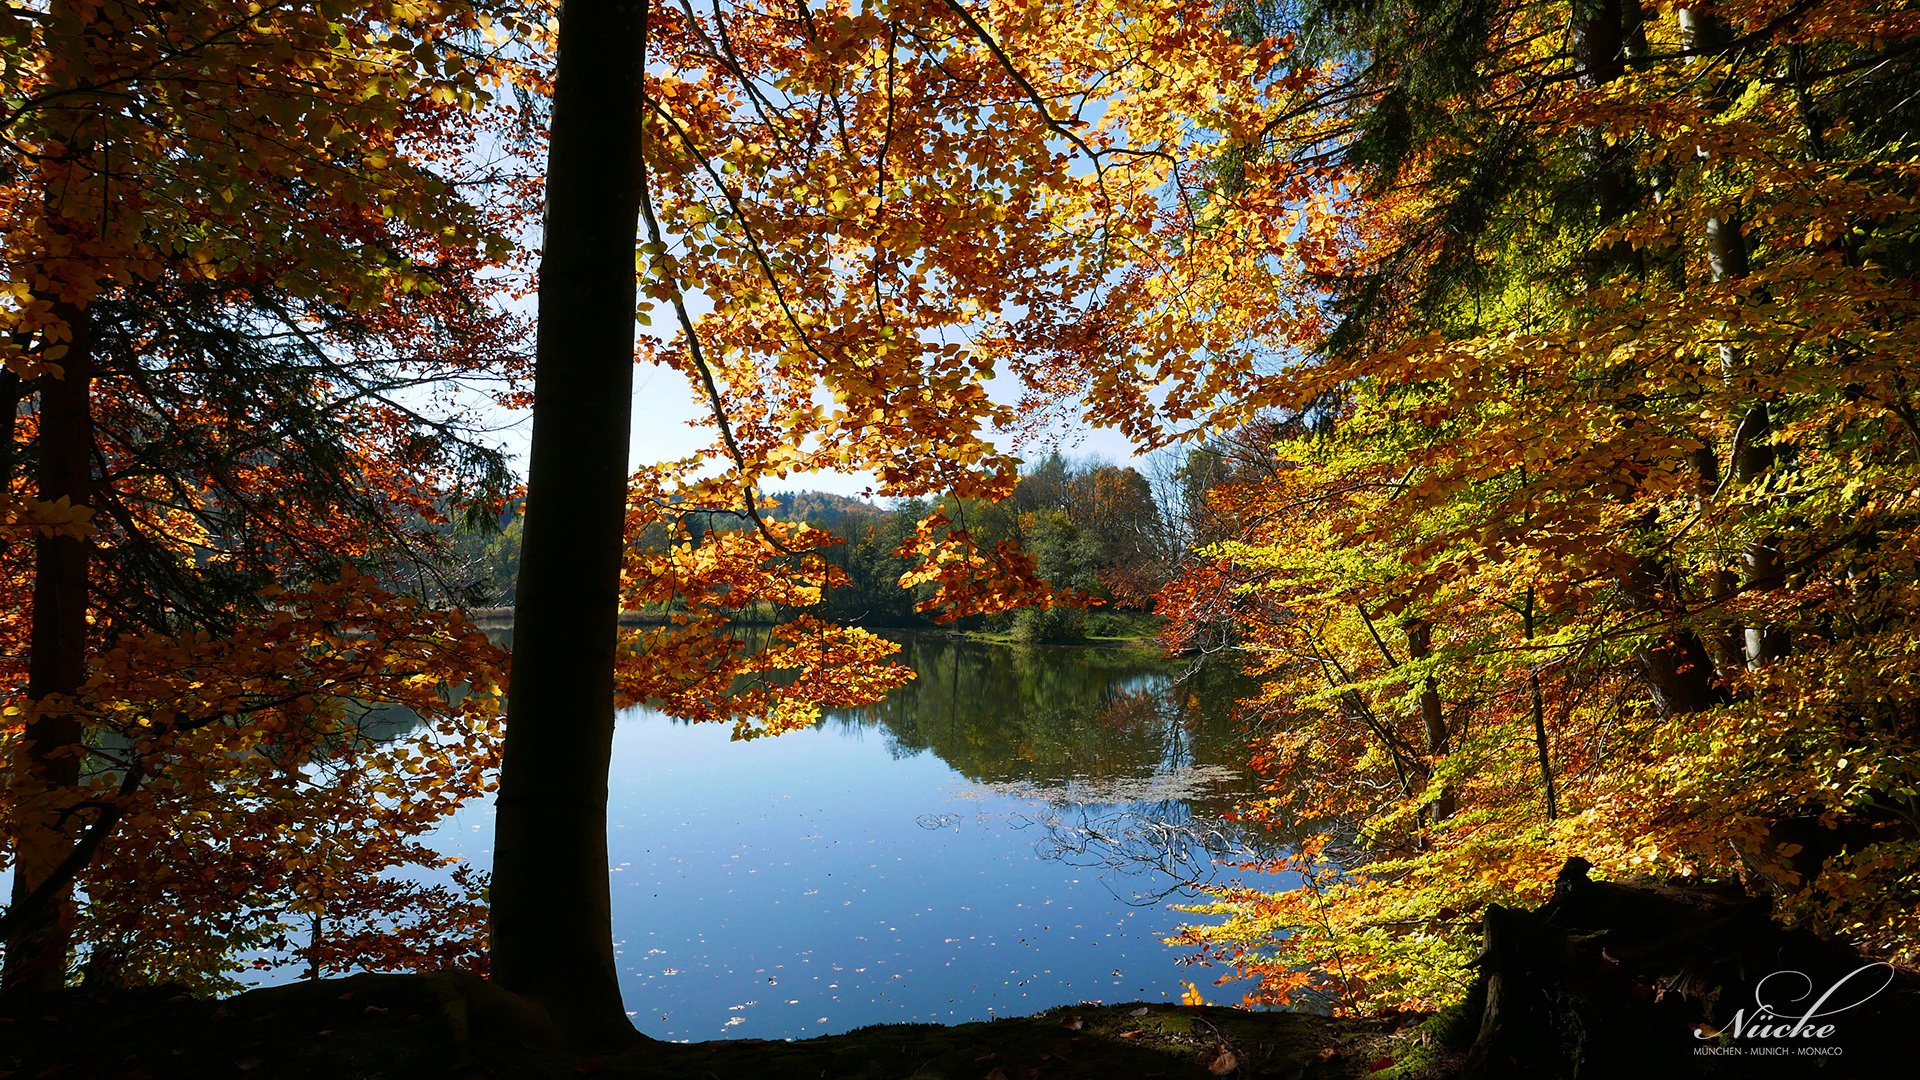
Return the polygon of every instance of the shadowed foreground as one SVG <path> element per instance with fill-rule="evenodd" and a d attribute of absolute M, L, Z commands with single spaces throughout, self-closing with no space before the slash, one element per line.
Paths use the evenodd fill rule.
<path fill-rule="evenodd" d="M 75 991 L 43 997 L 0 997 L 0 1070 L 11 1077 L 106 1078 L 238 1077 L 353 1078 L 609 1077 L 916 1078 L 923 1080 L 1031 1080 L 1037 1078 L 1359 1077 L 1427 1042 L 1412 1018 L 1360 1021 L 1164 1004 L 1069 1007 L 1029 1017 L 955 1026 L 891 1025 L 798 1042 L 743 1040 L 691 1044 L 647 1043 L 620 1054 L 589 1057 L 554 1051 L 544 1016 L 514 997 L 468 975 L 363 975 L 261 990 L 216 1003 L 158 990 Z"/>
<path fill-rule="evenodd" d="M 1215 1077 L 1550 1080 L 1616 1077 L 1893 1076 L 1907 1073 L 1910 1035 L 1920 1029 L 1920 978 L 1770 920 L 1767 902 L 1723 886 L 1592 880 L 1587 862 L 1573 858 L 1562 870 L 1551 902 L 1531 911 L 1490 906 L 1483 921 L 1484 946 L 1463 1001 L 1439 1014 L 1343 1018 L 1163 1004 L 1083 1005 L 984 1024 L 882 1026 L 798 1042 L 743 1040 L 674 1045 L 640 1038 L 622 1052 L 590 1056 L 558 1050 L 554 1026 L 541 1008 L 472 974 L 364 975 L 257 990 L 218 1003 L 159 988 L 0 995 L 0 1079 L 271 1077 L 313 1078 L 704 1077 L 959 1080 L 1138 1080 Z M 1764 1000 L 1790 1022 L 1806 1012 L 1816 1032 L 1738 1034 L 1736 1015 L 1787 1027 L 1758 1013 Z"/>

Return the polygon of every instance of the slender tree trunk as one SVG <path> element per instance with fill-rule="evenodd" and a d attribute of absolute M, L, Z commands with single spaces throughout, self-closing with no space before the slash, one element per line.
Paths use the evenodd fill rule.
<path fill-rule="evenodd" d="M 1569 45 L 1581 87 L 1596 88 L 1619 78 L 1626 70 L 1627 37 L 1621 0 L 1576 0 L 1573 6 Z M 1597 223 L 1606 224 L 1630 211 L 1633 188 L 1629 159 L 1621 148 L 1607 144 L 1599 127 L 1582 127 L 1577 139 Z M 1588 275 L 1596 283 L 1635 261 L 1631 246 L 1617 242 L 1588 254 Z"/>
<path fill-rule="evenodd" d="M 72 943 L 74 907 L 70 883 L 37 906 L 23 903 L 71 853 L 79 824 L 66 812 L 75 802 L 83 749 L 81 720 L 71 712 L 72 699 L 87 677 L 89 541 L 69 535 L 36 535 L 27 698 L 35 713 L 26 725 L 13 763 L 18 801 L 14 812 L 15 858 L 11 900 L 23 913 L 6 940 L 5 968 L 0 980 L 8 990 L 57 988 L 65 982 Z M 88 309 L 61 302 L 54 309 L 72 333 L 67 352 L 59 361 L 63 375 L 38 379 L 37 496 L 42 501 L 68 500 L 75 507 L 92 504 L 90 384 L 93 376 L 92 335 Z"/>
<path fill-rule="evenodd" d="M 1450 752 L 1450 734 L 1445 721 L 1443 703 L 1434 679 L 1429 675 L 1422 680 L 1418 703 L 1423 727 L 1426 735 L 1428 755 L 1434 759 L 1436 764 Z M 1408 622 L 1404 628 L 1407 637 L 1409 657 L 1415 662 L 1431 657 L 1431 624 L 1423 619 Z M 1447 784 L 1441 783 L 1436 797 L 1431 805 L 1431 820 L 1437 822 L 1451 817 L 1457 809 L 1457 795 Z"/>
<path fill-rule="evenodd" d="M 1770 409 L 1765 401 L 1753 401 L 1737 424 L 1731 452 L 1732 481 L 1739 484 L 1751 483 L 1771 468 L 1774 458 Z M 1750 272 L 1746 240 L 1737 220 L 1710 217 L 1705 225 L 1711 280 L 1716 283 L 1743 278 Z M 1751 666 L 1785 654 L 1785 635 L 1773 628 L 1734 626 L 1731 631 L 1734 656 Z M 1744 555 L 1744 584 L 1749 588 L 1771 588 L 1780 577 L 1777 541 L 1769 535 L 1755 539 Z M 1720 347 L 1723 375 L 1730 378 L 1739 362 L 1739 351 L 1730 344 Z M 1718 571 L 1717 578 L 1730 584 L 1736 576 L 1730 571 Z"/>
<path fill-rule="evenodd" d="M 534 418 L 521 563 L 515 602 L 515 642 L 497 818 L 491 905 L 491 962 L 494 981 L 543 1004 L 575 1047 L 606 1047 L 639 1039 L 622 1008 L 613 953 L 606 834 L 607 781 L 613 726 L 613 668 L 625 509 L 636 301 L 635 248 L 640 186 L 645 180 L 640 148 L 647 4 L 637 0 L 567 0 L 562 8 L 547 181 L 547 212 L 538 309 Z"/>
<path fill-rule="evenodd" d="M 1537 759 L 1542 781 L 1547 816 L 1550 821 L 1557 818 L 1558 809 L 1556 788 L 1551 762 L 1550 746 L 1544 718 L 1544 697 L 1537 661 L 1530 661 L 1528 667 L 1528 679 L 1531 713 Z M 1535 638 L 1535 594 L 1529 586 L 1522 614 L 1525 639 L 1531 643 Z"/>

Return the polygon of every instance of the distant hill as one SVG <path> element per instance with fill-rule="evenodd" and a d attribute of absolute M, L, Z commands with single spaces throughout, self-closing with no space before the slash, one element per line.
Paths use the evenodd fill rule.
<path fill-rule="evenodd" d="M 801 522 L 844 535 L 844 526 L 872 524 L 885 517 L 889 511 L 865 500 L 819 491 L 778 492 L 767 496 L 777 504 L 770 516 L 780 520 Z"/>

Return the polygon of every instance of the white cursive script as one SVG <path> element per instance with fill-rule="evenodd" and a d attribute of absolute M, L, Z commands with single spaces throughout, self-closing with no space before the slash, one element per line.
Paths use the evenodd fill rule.
<path fill-rule="evenodd" d="M 1814 999 L 1814 984 L 1810 977 L 1800 971 L 1779 971 L 1768 975 L 1755 986 L 1753 1011 L 1737 1010 L 1730 1023 L 1718 1031 L 1702 1026 L 1695 1029 L 1697 1039 L 1714 1038 L 1724 1034 L 1735 1039 L 1829 1038 L 1834 1034 L 1837 1024 L 1817 1022 L 1864 1004 L 1890 985 L 1896 975 L 1892 965 L 1883 961 L 1864 965 L 1844 976 Z M 1799 993 L 1777 1004 L 1768 1000 L 1770 983 L 1778 994 L 1794 989 L 1793 980 L 1805 985 Z M 1884 973 L 1884 980 L 1873 986 L 1871 973 Z M 1813 1000 L 1802 1009 L 1799 1003 Z M 1785 985 L 1776 984 L 1776 980 L 1785 980 Z"/>

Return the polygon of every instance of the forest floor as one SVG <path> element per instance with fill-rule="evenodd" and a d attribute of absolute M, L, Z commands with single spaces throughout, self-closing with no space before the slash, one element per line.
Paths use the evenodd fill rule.
<path fill-rule="evenodd" d="M 255 991 L 219 1002 L 160 989 L 69 992 L 39 997 L 0 995 L 0 1076 L 12 1080 L 148 1080 L 281 1077 L 320 1080 L 536 1078 L 693 1078 L 931 1080 L 1132 1080 L 1231 1077 L 1324 1078 L 1451 1076 L 1451 1063 L 1412 1015 L 1361 1020 L 1171 1004 L 1089 1005 L 1056 1009 L 1033 1016 L 958 1025 L 887 1025 L 802 1041 L 733 1040 L 686 1044 L 650 1042 L 620 1053 L 584 1057 L 541 1048 L 541 1028 L 503 993 L 468 975 L 362 975 Z"/>

